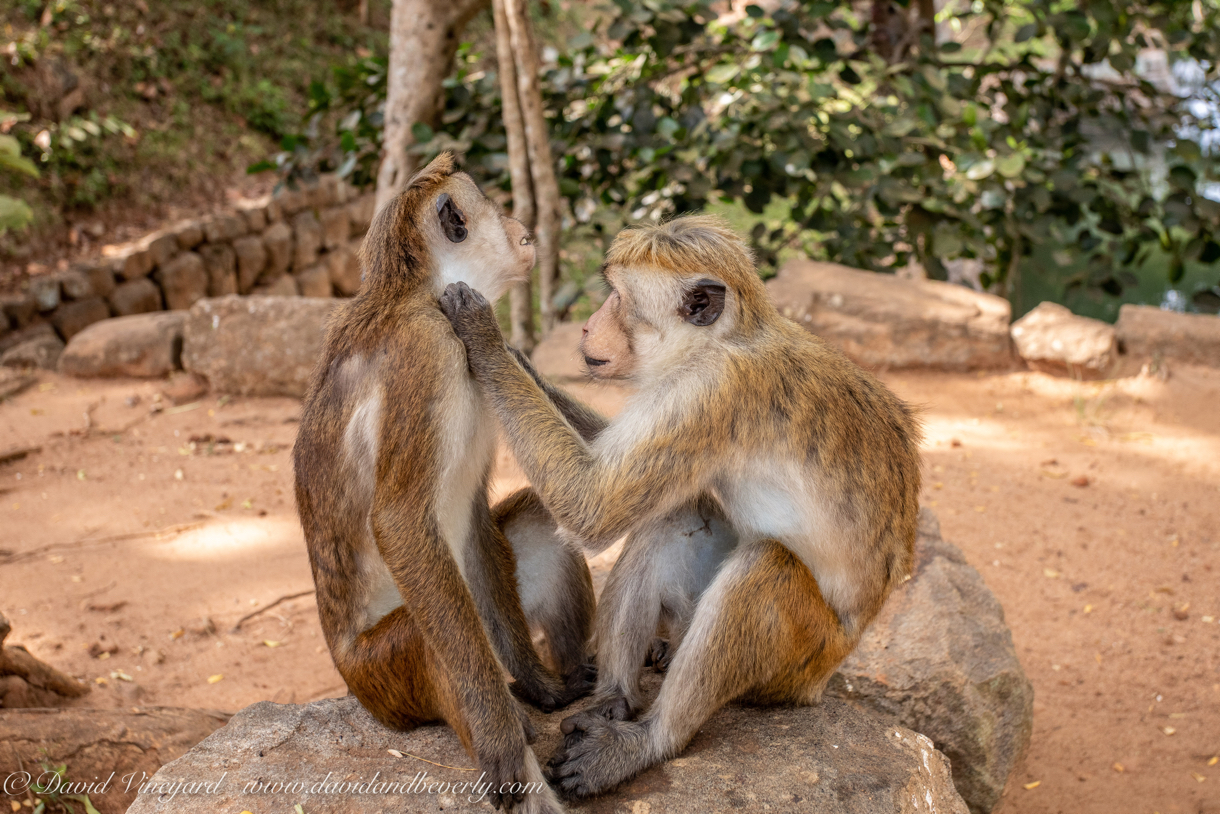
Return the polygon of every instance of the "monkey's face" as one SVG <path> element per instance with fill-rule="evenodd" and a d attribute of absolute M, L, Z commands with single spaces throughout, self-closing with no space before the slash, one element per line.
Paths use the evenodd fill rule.
<path fill-rule="evenodd" d="M 720 321 L 726 305 L 726 286 L 718 280 L 701 276 L 693 279 L 668 271 L 652 268 L 627 268 L 610 265 L 603 271 L 610 293 L 603 304 L 588 320 L 583 330 L 580 350 L 590 374 L 597 379 L 647 378 L 652 371 L 669 370 L 707 343 L 722 335 L 729 320 Z"/>
<path fill-rule="evenodd" d="M 439 189 L 425 211 L 426 227 L 436 268 L 433 276 L 435 291 L 438 297 L 449 283 L 464 282 L 492 301 L 498 299 L 509 287 L 528 278 L 535 261 L 535 248 L 528 232 L 520 222 L 505 215 L 497 204 L 486 198 L 469 176 L 463 173 L 454 173 Z"/>

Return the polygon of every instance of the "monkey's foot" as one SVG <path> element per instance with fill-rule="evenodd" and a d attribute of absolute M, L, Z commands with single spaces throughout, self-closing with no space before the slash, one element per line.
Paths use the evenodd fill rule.
<path fill-rule="evenodd" d="M 598 696 L 591 705 L 582 711 L 566 718 L 561 723 L 561 731 L 565 736 L 580 731 L 587 729 L 588 722 L 594 719 L 621 721 L 634 719 L 638 713 L 639 709 L 631 703 L 627 696 L 619 691 L 614 693 Z"/>
<path fill-rule="evenodd" d="M 613 789 L 653 764 L 648 727 L 636 722 L 614 721 L 599 717 L 591 716 L 581 722 L 582 728 L 567 735 L 562 746 L 551 759 L 548 765 L 548 776 L 552 784 L 562 793 L 571 797 L 587 797 Z"/>
<path fill-rule="evenodd" d="M 544 681 L 540 675 L 534 680 L 518 680 L 511 685 L 513 693 L 519 698 L 547 713 L 566 707 L 573 702 L 590 694 L 595 686 L 597 674 L 596 665 L 586 664 L 579 666 L 567 675 L 561 684 L 548 676 Z"/>
<path fill-rule="evenodd" d="M 667 671 L 676 652 L 676 647 L 671 647 L 669 640 L 657 637 L 653 639 L 645 660 L 645 665 L 652 667 L 655 672 L 662 673 Z"/>

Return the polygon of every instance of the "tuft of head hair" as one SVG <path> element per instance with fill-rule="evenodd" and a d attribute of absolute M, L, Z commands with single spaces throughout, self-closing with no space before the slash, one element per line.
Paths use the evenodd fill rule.
<path fill-rule="evenodd" d="M 416 219 L 441 186 L 458 171 L 455 155 L 444 151 L 423 168 L 415 173 L 401 193 L 384 205 L 376 214 L 359 252 L 365 286 L 387 283 L 417 285 L 426 278 L 427 266 L 425 242 L 422 236 L 422 225 Z"/>
<path fill-rule="evenodd" d="M 606 256 L 606 264 L 630 267 L 648 266 L 685 275 L 708 273 L 750 277 L 756 277 L 752 252 L 723 218 L 709 215 L 693 215 L 680 217 L 657 225 L 628 227 L 617 235 Z"/>

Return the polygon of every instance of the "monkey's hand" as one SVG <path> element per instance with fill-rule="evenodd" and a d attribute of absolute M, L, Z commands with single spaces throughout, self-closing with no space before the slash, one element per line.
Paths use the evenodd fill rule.
<path fill-rule="evenodd" d="M 571 797 L 586 797 L 610 790 L 633 777 L 656 762 L 651 753 L 647 727 L 640 723 L 608 720 L 603 718 L 589 718 L 578 737 L 568 736 L 548 764 L 549 781 L 562 793 Z"/>
<path fill-rule="evenodd" d="M 478 373 L 483 363 L 498 354 L 507 357 L 506 344 L 501 333 L 493 308 L 486 298 L 463 282 L 447 285 L 439 301 L 440 309 L 450 322 L 456 334 L 466 347 L 468 361 L 472 370 Z"/>

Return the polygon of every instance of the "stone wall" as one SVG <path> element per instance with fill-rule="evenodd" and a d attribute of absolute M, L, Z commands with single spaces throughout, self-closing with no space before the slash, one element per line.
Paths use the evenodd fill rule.
<path fill-rule="evenodd" d="M 183 221 L 124 246 L 108 247 L 101 256 L 72 264 L 66 271 L 32 277 L 23 291 L 0 295 L 0 353 L 38 336 L 45 342 L 52 340 L 48 326 L 65 342 L 91 324 L 112 317 L 156 311 L 186 309 L 202 298 L 231 294 L 296 295 L 311 297 L 352 296 L 359 287 L 361 273 L 355 251 L 374 214 L 374 194 L 361 194 L 340 179 L 329 175 L 313 185 L 242 203 L 202 219 Z"/>

